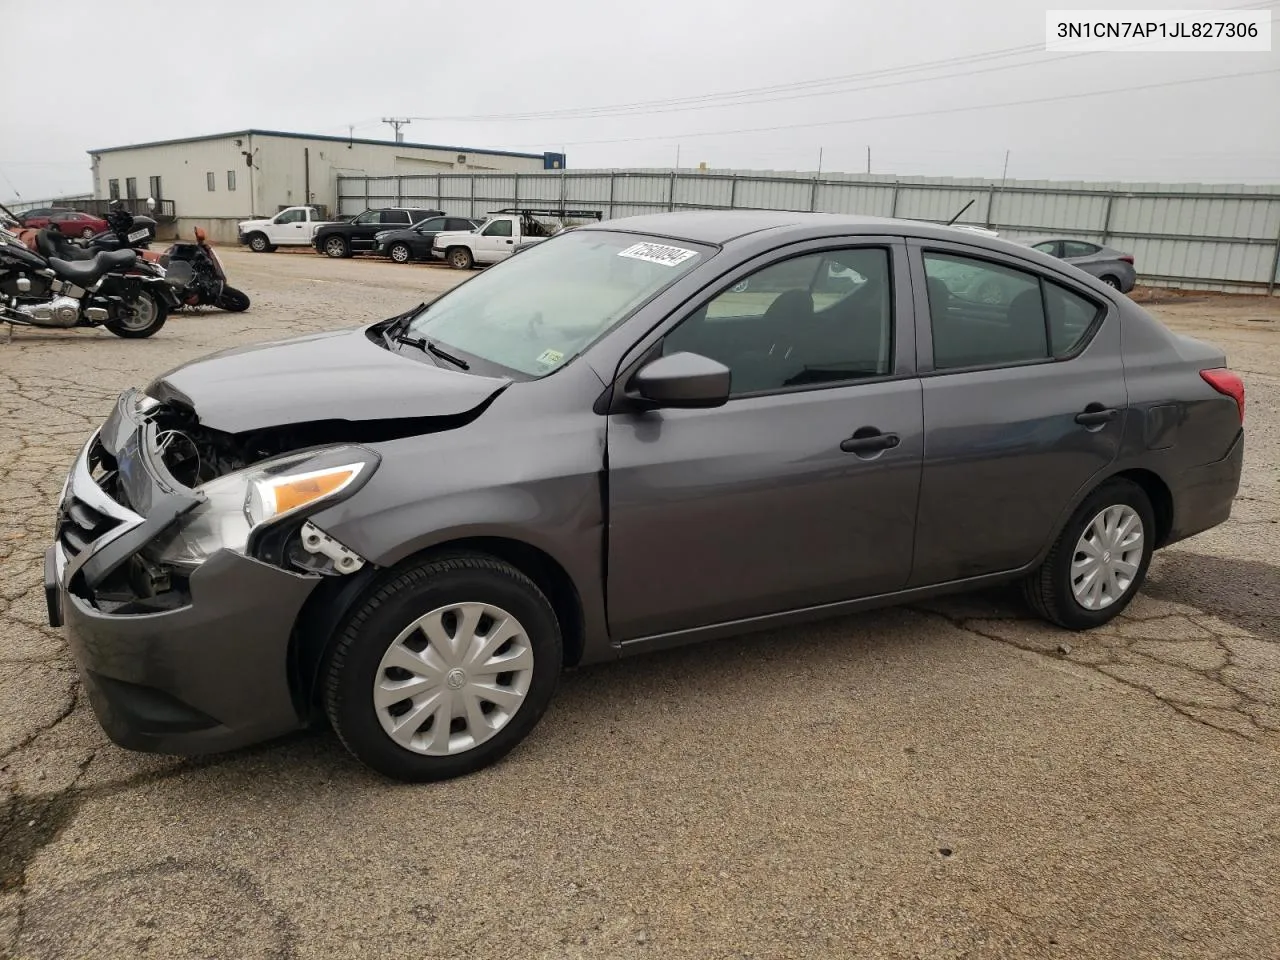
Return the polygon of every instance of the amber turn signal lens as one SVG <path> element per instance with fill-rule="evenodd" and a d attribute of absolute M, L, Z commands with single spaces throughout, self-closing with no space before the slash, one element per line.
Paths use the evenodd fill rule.
<path fill-rule="evenodd" d="M 356 470 L 348 467 L 325 473 L 295 478 L 283 478 L 271 485 L 275 501 L 273 514 L 284 513 L 333 493 L 345 486 L 356 475 Z"/>

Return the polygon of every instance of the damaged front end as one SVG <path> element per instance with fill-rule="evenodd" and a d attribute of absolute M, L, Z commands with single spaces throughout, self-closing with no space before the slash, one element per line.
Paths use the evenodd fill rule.
<path fill-rule="evenodd" d="M 356 443 L 340 443 L 286 451 L 291 436 L 252 440 L 202 428 L 192 414 L 131 389 L 120 397 L 114 411 L 77 457 L 59 501 L 56 539 L 46 555 L 45 585 L 50 624 L 65 628 L 95 713 L 113 740 L 127 747 L 185 754 L 227 749 L 291 730 L 302 724 L 290 687 L 287 649 L 301 608 L 323 577 L 349 575 L 364 566 L 364 560 L 309 521 L 313 513 L 355 494 L 378 468 L 378 453 Z"/>

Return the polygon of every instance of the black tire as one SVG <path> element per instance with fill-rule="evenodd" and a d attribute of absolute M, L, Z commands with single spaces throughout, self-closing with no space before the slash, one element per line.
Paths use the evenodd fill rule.
<path fill-rule="evenodd" d="M 544 713 L 557 686 L 563 662 L 563 645 L 559 624 L 549 602 L 532 581 L 509 564 L 484 555 L 466 554 L 432 558 L 392 572 L 363 600 L 343 624 L 322 668 L 324 709 L 333 728 L 348 750 L 371 768 L 391 778 L 408 782 L 443 780 L 474 772 L 500 759 L 530 733 Z M 509 612 L 523 627 L 534 656 L 533 676 L 524 699 L 504 726 L 477 746 L 456 754 L 431 756 L 412 751 L 395 742 L 384 729 L 374 708 L 372 692 L 384 654 L 403 630 L 420 617 L 443 606 L 470 602 L 488 602 Z"/>
<path fill-rule="evenodd" d="M 446 258 L 452 268 L 463 270 L 470 270 L 474 265 L 474 259 L 472 253 L 468 248 L 459 246 L 451 248 L 447 251 Z"/>
<path fill-rule="evenodd" d="M 131 325 L 117 321 L 108 321 L 105 325 L 108 330 L 119 337 L 127 339 L 138 339 L 149 338 L 159 331 L 165 324 L 169 310 L 168 305 L 148 291 L 143 290 L 139 295 L 138 302 L 145 298 L 148 303 L 145 308 L 151 315 L 150 321 L 140 326 Z"/>
<path fill-rule="evenodd" d="M 350 247 L 345 238 L 338 235 L 334 235 L 325 238 L 321 245 L 321 249 L 324 254 L 332 258 L 345 258 L 351 255 Z"/>
<path fill-rule="evenodd" d="M 250 298 L 243 292 L 229 286 L 224 288 L 214 306 L 230 312 L 244 312 L 250 307 Z"/>
<path fill-rule="evenodd" d="M 1099 278 L 1103 283 L 1119 291 L 1121 288 L 1121 283 L 1117 277 L 1110 275 L 1104 275 Z"/>
<path fill-rule="evenodd" d="M 271 252 L 274 248 L 270 243 L 268 237 L 264 234 L 260 232 L 250 233 L 247 239 L 248 247 L 255 253 Z"/>
<path fill-rule="evenodd" d="M 389 248 L 388 253 L 391 260 L 398 263 L 408 263 L 412 261 L 412 252 L 407 243 L 395 243 Z"/>
<path fill-rule="evenodd" d="M 1121 613 L 1141 588 L 1151 560 L 1156 534 L 1154 514 L 1149 498 L 1142 488 L 1127 479 L 1113 479 L 1102 484 L 1083 501 L 1068 521 L 1042 564 L 1023 583 L 1023 593 L 1029 605 L 1043 619 L 1072 630 L 1085 630 L 1103 625 Z M 1077 545 L 1089 524 L 1105 509 L 1126 504 L 1136 512 L 1142 524 L 1143 544 L 1137 571 L 1123 594 L 1102 609 L 1087 609 L 1078 602 L 1072 590 L 1072 566 Z"/>

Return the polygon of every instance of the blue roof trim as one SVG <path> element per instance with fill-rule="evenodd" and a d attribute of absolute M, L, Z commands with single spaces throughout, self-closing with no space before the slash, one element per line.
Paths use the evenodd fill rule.
<path fill-rule="evenodd" d="M 91 154 L 100 154 L 135 149 L 191 143 L 238 137 L 244 137 L 249 135 L 343 143 L 354 143 L 438 150 L 479 155 L 504 156 L 542 160 L 545 154 L 529 153 L 445 145 L 380 140 L 339 136 L 309 134 L 259 129 L 248 129 L 216 134 L 148 142 L 130 145 L 92 149 L 86 151 Z"/>

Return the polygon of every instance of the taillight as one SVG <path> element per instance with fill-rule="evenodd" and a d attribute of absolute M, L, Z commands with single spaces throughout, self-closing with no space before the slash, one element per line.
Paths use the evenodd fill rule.
<path fill-rule="evenodd" d="M 1121 255 L 1118 259 L 1131 265 L 1135 264 L 1135 258 L 1131 255 Z"/>
<path fill-rule="evenodd" d="M 1214 368 L 1200 371 L 1201 377 L 1212 387 L 1221 394 L 1231 397 L 1236 402 L 1241 424 L 1243 424 L 1245 415 L 1245 388 L 1241 378 L 1226 368 Z"/>

